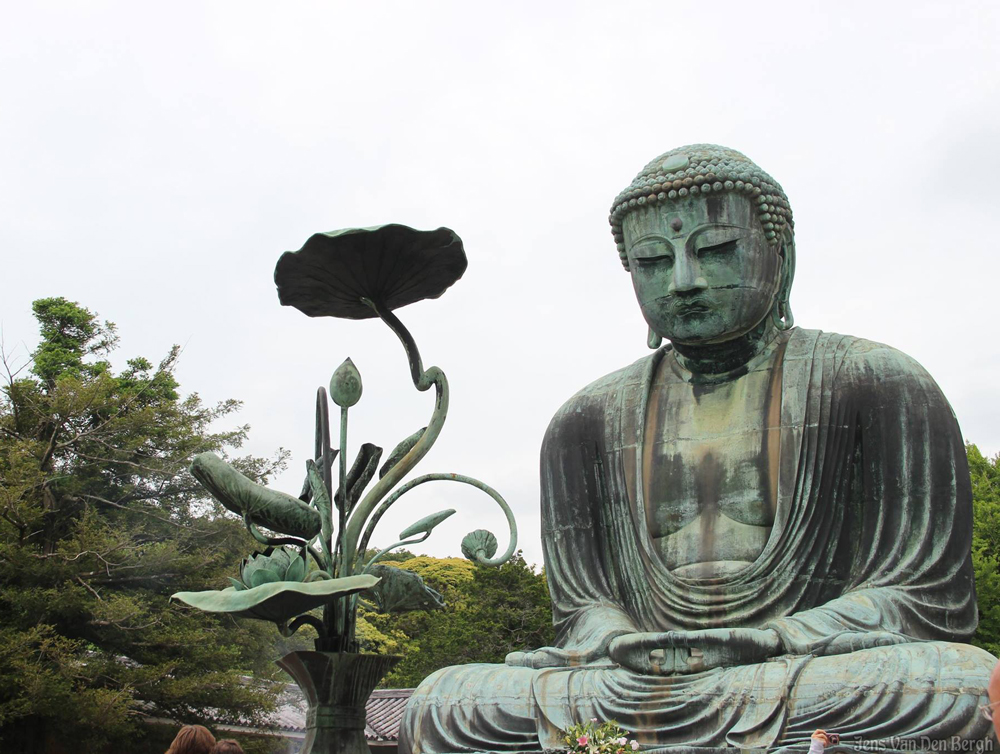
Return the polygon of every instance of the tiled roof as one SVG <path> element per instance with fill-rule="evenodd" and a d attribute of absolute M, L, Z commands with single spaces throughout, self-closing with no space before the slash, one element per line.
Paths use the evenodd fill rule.
<path fill-rule="evenodd" d="M 374 690 L 366 705 L 366 739 L 374 741 L 397 741 L 399 729 L 404 709 L 414 689 L 409 689 L 396 689 Z"/>
<path fill-rule="evenodd" d="M 366 738 L 370 741 L 396 742 L 401 719 L 405 705 L 414 691 L 410 689 L 386 689 L 373 691 L 366 705 Z M 304 732 L 307 705 L 299 688 L 293 684 L 286 684 L 279 697 L 278 708 L 273 718 L 274 724 L 273 732 Z"/>

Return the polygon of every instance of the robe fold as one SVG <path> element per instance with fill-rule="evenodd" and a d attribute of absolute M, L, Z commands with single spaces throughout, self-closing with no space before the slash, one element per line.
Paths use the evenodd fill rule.
<path fill-rule="evenodd" d="M 963 441 L 955 416 L 939 388 L 918 363 L 892 348 L 853 337 L 798 329 L 779 335 L 781 394 L 776 520 L 762 554 L 744 570 L 719 578 L 681 578 L 665 568 L 648 531 L 640 461 L 652 380 L 660 359 L 674 358 L 669 346 L 585 388 L 559 409 L 544 438 L 541 463 L 542 541 L 559 649 L 589 662 L 615 634 L 744 627 L 775 629 L 784 653 L 765 662 L 676 676 L 644 676 L 604 660 L 556 668 L 473 665 L 438 671 L 415 692 L 401 730 L 401 752 L 522 751 L 561 747 L 560 728 L 592 717 L 617 720 L 647 748 L 696 751 L 738 746 L 776 751 L 806 751 L 810 732 L 819 726 L 839 732 L 844 740 L 879 740 L 887 750 L 916 750 L 906 741 L 987 740 L 991 724 L 977 712 L 995 658 L 966 644 L 978 623 L 971 560 L 971 489 Z"/>

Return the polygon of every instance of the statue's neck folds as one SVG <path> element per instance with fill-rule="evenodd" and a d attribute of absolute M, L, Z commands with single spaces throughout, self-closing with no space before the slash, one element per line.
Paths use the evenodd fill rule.
<path fill-rule="evenodd" d="M 685 369 L 696 375 L 721 376 L 738 371 L 766 349 L 774 340 L 779 333 L 769 316 L 747 333 L 734 339 L 718 343 L 706 344 L 686 344 L 672 342 L 678 363 Z"/>

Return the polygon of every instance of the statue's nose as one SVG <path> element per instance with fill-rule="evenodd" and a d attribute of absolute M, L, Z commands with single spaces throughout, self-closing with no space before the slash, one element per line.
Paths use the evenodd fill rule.
<path fill-rule="evenodd" d="M 686 254 L 682 254 L 677 257 L 674 267 L 671 281 L 667 290 L 668 294 L 680 293 L 701 290 L 708 287 L 707 280 L 701 276 L 700 265 L 696 256 L 690 256 Z"/>

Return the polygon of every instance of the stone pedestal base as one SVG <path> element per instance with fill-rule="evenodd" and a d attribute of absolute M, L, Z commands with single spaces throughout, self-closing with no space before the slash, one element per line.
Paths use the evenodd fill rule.
<path fill-rule="evenodd" d="M 301 754 L 370 754 L 365 735 L 365 705 L 373 689 L 401 658 L 397 656 L 309 651 L 291 652 L 276 663 L 295 680 L 302 690 L 308 705 L 306 725 L 306 735 Z"/>

